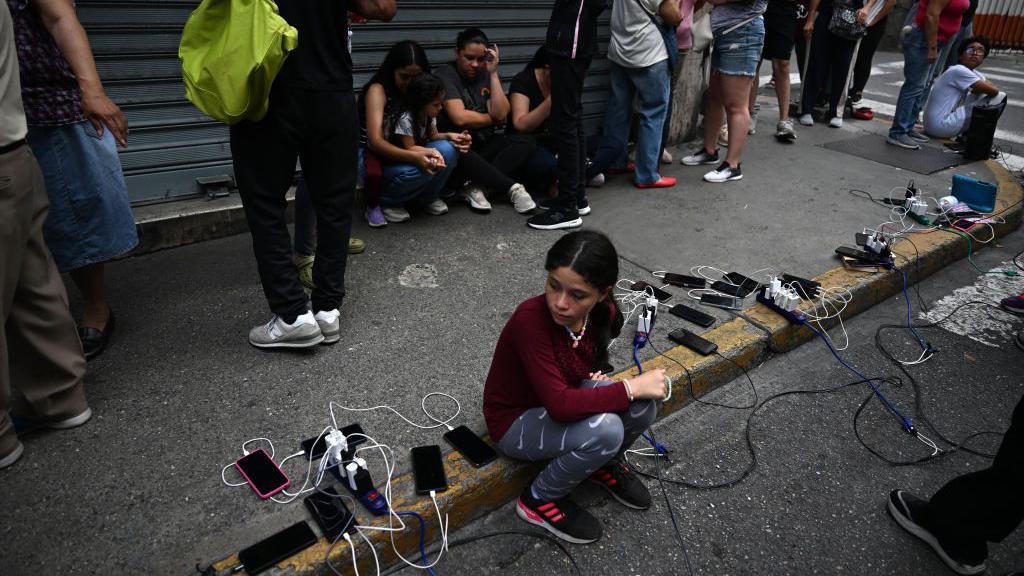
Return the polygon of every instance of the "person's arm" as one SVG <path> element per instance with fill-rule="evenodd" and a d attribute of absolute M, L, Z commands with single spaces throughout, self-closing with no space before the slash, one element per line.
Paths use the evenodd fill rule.
<path fill-rule="evenodd" d="M 453 124 L 460 128 L 470 130 L 489 127 L 495 124 L 495 122 L 491 115 L 466 109 L 464 102 L 458 98 L 445 100 L 443 104 L 446 113 Z"/>
<path fill-rule="evenodd" d="M 511 110 L 513 126 L 518 133 L 531 133 L 538 129 L 550 115 L 551 105 L 551 96 L 546 97 L 542 103 L 535 108 L 531 110 L 529 97 L 521 93 L 512 93 L 511 98 Z"/>
<path fill-rule="evenodd" d="M 397 11 L 395 0 L 350 0 L 348 10 L 357 14 L 367 19 L 378 20 L 388 22 L 393 19 Z"/>
<path fill-rule="evenodd" d="M 885 0 L 884 4 L 877 16 L 873 19 L 869 26 L 872 26 L 883 20 L 893 9 L 896 4 L 896 0 Z"/>
<path fill-rule="evenodd" d="M 82 107 L 84 116 L 93 126 L 99 135 L 103 135 L 104 125 L 108 126 L 116 141 L 123 147 L 127 145 L 128 124 L 123 112 L 107 96 L 101 83 L 87 36 L 78 19 L 71 0 L 32 0 L 32 4 L 36 9 L 43 25 L 54 39 L 62 54 L 70 66 L 82 93 Z"/>
<path fill-rule="evenodd" d="M 820 0 L 811 0 L 808 9 L 807 17 L 803 29 L 804 38 L 810 39 L 812 36 L 816 17 L 820 3 Z"/>
<path fill-rule="evenodd" d="M 925 13 L 924 28 L 928 49 L 928 54 L 927 59 L 930 64 L 938 59 L 938 26 L 941 13 L 949 4 L 951 0 L 929 0 Z"/>
<path fill-rule="evenodd" d="M 658 13 L 666 24 L 670 26 L 674 29 L 678 27 L 682 21 L 683 18 L 679 8 L 678 0 L 662 0 L 658 8 Z"/>
<path fill-rule="evenodd" d="M 487 50 L 489 57 L 487 64 L 487 69 L 490 79 L 490 95 L 488 101 L 488 112 L 495 125 L 504 123 L 509 113 L 510 104 L 504 90 L 498 69 L 500 60 L 498 47 L 495 45 Z"/>
<path fill-rule="evenodd" d="M 1000 91 L 997 86 L 983 79 L 976 82 L 970 87 L 971 92 L 984 94 L 990 96 L 994 96 L 998 95 Z"/>
<path fill-rule="evenodd" d="M 865 25 L 870 25 L 868 21 L 872 10 L 874 6 L 878 0 L 868 0 L 867 2 L 861 9 L 857 10 L 856 15 L 858 23 Z"/>

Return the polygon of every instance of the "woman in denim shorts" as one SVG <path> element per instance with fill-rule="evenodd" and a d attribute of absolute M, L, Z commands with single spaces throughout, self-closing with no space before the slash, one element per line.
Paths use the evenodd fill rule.
<path fill-rule="evenodd" d="M 742 179 L 740 160 L 747 136 L 750 119 L 748 101 L 751 84 L 755 80 L 763 46 L 765 33 L 762 15 L 766 8 L 767 0 L 734 1 L 724 0 L 709 0 L 714 6 L 711 17 L 713 40 L 711 67 L 712 75 L 709 83 L 707 108 L 704 120 L 704 144 L 702 149 L 682 160 L 683 165 L 717 165 L 716 169 L 703 175 L 707 182 L 724 182 Z M 727 122 L 729 137 L 728 153 L 724 161 L 720 161 L 716 142 L 723 119 Z"/>

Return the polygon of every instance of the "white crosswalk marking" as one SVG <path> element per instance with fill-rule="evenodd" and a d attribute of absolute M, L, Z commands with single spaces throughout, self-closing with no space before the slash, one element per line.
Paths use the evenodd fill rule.
<path fill-rule="evenodd" d="M 859 106 L 871 107 L 875 114 L 892 118 L 895 113 L 895 105 L 864 98 L 860 101 Z M 995 139 L 1015 143 L 1024 144 L 1024 136 L 1017 133 L 997 128 L 995 135 Z"/>
<path fill-rule="evenodd" d="M 1013 341 L 1018 326 L 1013 315 L 982 306 L 967 306 L 941 324 L 942 328 L 956 334 L 962 335 L 989 346 L 997 347 Z M 1011 277 L 995 274 L 982 274 L 973 285 L 959 288 L 935 303 L 927 314 L 919 314 L 919 318 L 933 322 L 946 317 L 954 310 L 971 301 L 982 301 L 996 304 L 1004 297 L 1021 293 L 1024 289 L 1024 282 L 1020 276 Z M 1004 262 L 995 268 L 1013 270 L 1015 265 L 1011 262 Z"/>
<path fill-rule="evenodd" d="M 1017 70 L 999 67 L 991 67 L 983 64 L 982 71 L 993 71 L 999 73 L 1004 73 L 1016 76 L 1024 77 L 1024 72 Z"/>

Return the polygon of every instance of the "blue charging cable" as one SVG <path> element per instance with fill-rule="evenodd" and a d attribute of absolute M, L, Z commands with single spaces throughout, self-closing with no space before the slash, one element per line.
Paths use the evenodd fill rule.
<path fill-rule="evenodd" d="M 424 567 L 428 565 L 429 563 L 426 556 L 425 547 L 425 521 L 422 516 L 415 512 L 396 512 L 397 516 L 412 517 L 417 518 L 420 528 L 419 547 L 421 555 L 421 559 Z M 425 568 L 430 576 L 438 576 L 431 566 L 430 568 Z"/>
<path fill-rule="evenodd" d="M 838 362 L 868 384 L 884 406 L 898 418 L 900 419 L 902 428 L 907 432 L 913 434 L 917 434 L 911 419 L 903 415 L 885 396 L 875 384 L 873 379 L 867 377 L 844 360 L 833 347 L 831 342 L 824 335 L 809 324 L 804 325 L 818 336 L 826 345 Z"/>

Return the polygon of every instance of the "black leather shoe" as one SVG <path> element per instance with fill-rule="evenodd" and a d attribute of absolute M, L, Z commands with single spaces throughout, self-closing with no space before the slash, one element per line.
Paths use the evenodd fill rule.
<path fill-rule="evenodd" d="M 86 359 L 91 359 L 103 352 L 115 327 L 115 315 L 110 309 L 105 329 L 101 331 L 95 328 L 89 327 L 79 327 L 78 332 L 82 345 L 84 354 Z"/>

